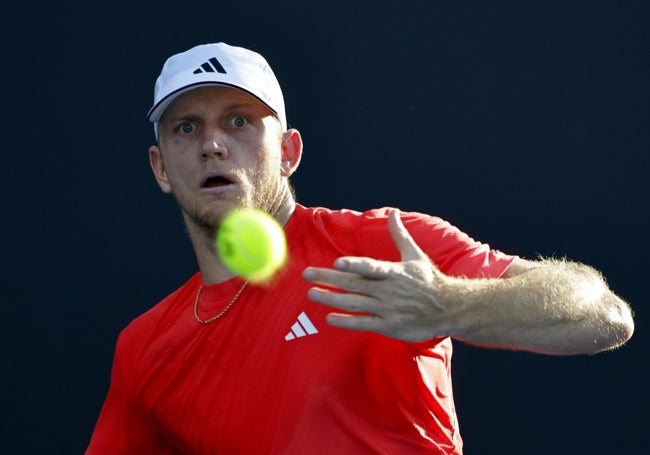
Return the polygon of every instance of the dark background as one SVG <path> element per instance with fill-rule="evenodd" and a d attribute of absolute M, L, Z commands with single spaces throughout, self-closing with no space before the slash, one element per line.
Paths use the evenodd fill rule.
<path fill-rule="evenodd" d="M 602 269 L 614 291 L 630 302 L 636 313 L 636 335 L 623 349 L 594 356 L 554 357 L 477 349 L 457 344 L 454 363 L 455 395 L 467 454 L 650 454 L 647 431 L 650 421 L 646 298 L 649 214 L 649 18 L 646 1 L 456 1 L 338 1 L 315 2 L 288 0 L 281 2 L 77 2 L 43 4 L 20 2 L 2 10 L 2 187 L 3 206 L 2 311 L 1 453 L 68 454 L 83 453 L 107 390 L 114 344 L 121 328 L 180 284 L 197 268 L 174 202 L 160 192 L 148 167 L 147 149 L 154 137 L 145 116 L 152 99 L 154 82 L 166 57 L 200 43 L 222 41 L 255 49 L 267 57 L 284 87 L 289 124 L 302 130 L 306 148 L 301 168 L 293 180 L 302 204 L 360 209 L 391 205 L 441 216 L 492 247 L 531 258 L 538 254 L 570 257 Z"/>

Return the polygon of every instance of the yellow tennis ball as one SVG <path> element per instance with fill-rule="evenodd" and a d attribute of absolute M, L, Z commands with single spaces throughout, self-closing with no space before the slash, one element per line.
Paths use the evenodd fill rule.
<path fill-rule="evenodd" d="M 216 249 L 223 263 L 234 273 L 253 282 L 263 282 L 269 280 L 285 262 L 287 254 L 286 238 L 282 227 L 272 216 L 265 212 L 257 209 L 244 208 L 235 210 L 227 214 L 222 221 L 216 236 Z"/>

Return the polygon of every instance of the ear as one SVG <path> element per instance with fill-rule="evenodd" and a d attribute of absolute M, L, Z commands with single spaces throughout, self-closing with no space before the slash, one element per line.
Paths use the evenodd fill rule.
<path fill-rule="evenodd" d="M 303 144 L 301 136 L 298 130 L 294 129 L 290 129 L 284 133 L 281 144 L 282 151 L 281 174 L 284 177 L 289 177 L 295 172 L 299 165 L 302 156 Z"/>
<path fill-rule="evenodd" d="M 165 169 L 161 154 L 160 148 L 156 145 L 150 147 L 149 152 L 149 159 L 151 168 L 158 183 L 162 191 L 166 193 L 171 193 L 171 186 L 168 179 Z"/>

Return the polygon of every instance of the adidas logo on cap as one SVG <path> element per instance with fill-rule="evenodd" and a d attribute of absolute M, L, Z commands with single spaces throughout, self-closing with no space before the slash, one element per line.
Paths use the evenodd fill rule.
<path fill-rule="evenodd" d="M 217 59 L 216 57 L 211 57 L 207 62 L 203 63 L 200 67 L 193 71 L 193 74 L 197 74 L 205 72 L 218 72 L 226 75 L 226 71 Z"/>

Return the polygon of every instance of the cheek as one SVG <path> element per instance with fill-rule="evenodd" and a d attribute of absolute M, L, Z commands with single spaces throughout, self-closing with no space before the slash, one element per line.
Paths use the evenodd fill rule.
<path fill-rule="evenodd" d="M 276 172 L 280 170 L 282 162 L 282 156 L 277 144 L 266 144 L 257 151 L 255 159 L 254 159 L 257 169 Z"/>
<path fill-rule="evenodd" d="M 172 188 L 178 188 L 181 186 L 186 185 L 192 182 L 192 178 L 193 172 L 191 168 L 187 164 L 182 161 L 178 160 L 171 160 L 167 163 L 166 170 L 166 174 Z"/>
<path fill-rule="evenodd" d="M 274 156 L 268 158 L 265 163 L 265 166 L 271 176 L 275 177 L 276 176 L 280 176 L 282 173 L 282 161 L 280 156 Z"/>

